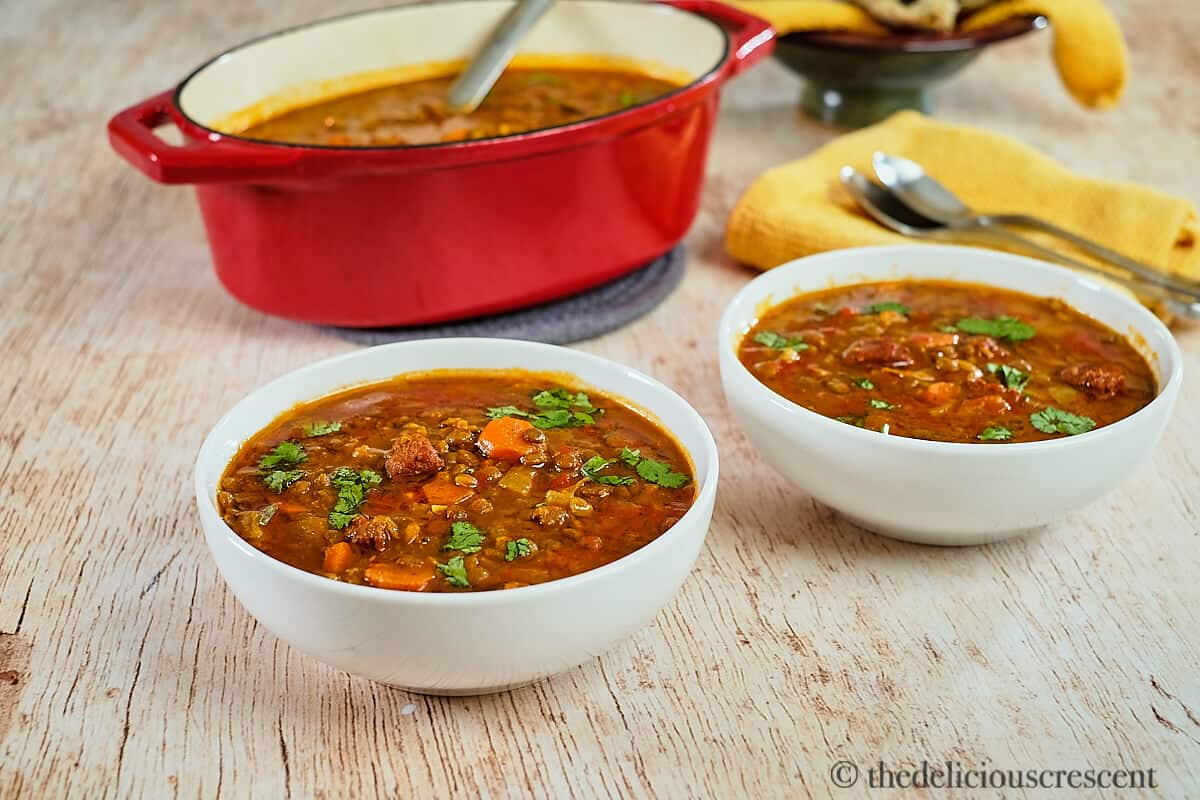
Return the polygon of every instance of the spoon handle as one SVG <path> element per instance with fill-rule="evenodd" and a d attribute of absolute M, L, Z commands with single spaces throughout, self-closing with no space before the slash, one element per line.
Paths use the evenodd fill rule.
<path fill-rule="evenodd" d="M 1020 214 L 989 214 L 978 217 L 980 224 L 1024 227 L 1040 231 L 1068 242 L 1097 258 L 1163 287 L 1168 288 L 1200 298 L 1200 282 L 1175 277 L 1126 256 L 1103 245 L 1036 217 Z"/>
<path fill-rule="evenodd" d="M 1200 299 L 1192 292 L 1181 294 L 1166 287 L 1110 273 L 1092 264 L 1069 257 L 998 225 L 987 225 L 980 222 L 961 230 L 970 230 L 972 235 L 980 240 L 1003 246 L 1017 247 L 1044 259 L 1087 272 L 1099 275 L 1130 290 L 1135 294 L 1160 300 L 1173 314 L 1191 319 L 1200 319 Z"/>
<path fill-rule="evenodd" d="M 457 113 L 470 113 L 480 105 L 512 58 L 524 36 L 554 3 L 554 0 L 517 0 L 467 68 L 456 80 L 449 90 L 447 102 L 448 108 Z"/>

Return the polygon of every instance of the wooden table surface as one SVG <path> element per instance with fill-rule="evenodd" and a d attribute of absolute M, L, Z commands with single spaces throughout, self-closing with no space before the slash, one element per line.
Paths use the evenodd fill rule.
<path fill-rule="evenodd" d="M 195 451 L 214 420 L 244 393 L 287 370 L 353 347 L 323 330 L 262 316 L 237 304 L 217 285 L 191 191 L 153 185 L 110 152 L 102 126 L 111 113 L 176 81 L 218 48 L 273 29 L 367 4 L 293 0 L 287 3 L 50 0 L 0 5 L 0 127 L 8 133 L 0 164 L 0 797 L 490 796 L 821 797 L 834 793 L 832 765 L 958 760 L 965 768 L 1154 768 L 1162 797 L 1200 794 L 1200 478 L 1200 331 L 1181 334 L 1189 374 L 1174 418 L 1153 460 L 1110 496 L 1040 532 L 990 547 L 937 549 L 897 543 L 860 531 L 800 493 L 759 462 L 728 416 L 709 343 L 718 311 L 751 274 L 722 253 L 722 225 L 739 192 L 763 169 L 806 153 L 835 134 L 796 116 L 799 82 L 773 62 L 743 77 L 726 91 L 700 215 L 687 238 L 691 260 L 685 283 L 659 309 L 621 331 L 577 346 L 648 371 L 682 392 L 709 421 L 723 454 L 722 485 L 707 546 L 678 597 L 649 627 L 599 659 L 535 686 L 486 698 L 429 698 L 351 678 L 293 651 L 255 624 L 225 588 L 201 539 L 189 479 Z M 1129 36 L 1136 75 L 1124 104 L 1103 115 L 1082 111 L 1061 90 L 1049 61 L 1050 33 L 996 47 L 941 92 L 940 114 L 1014 134 L 1085 173 L 1138 180 L 1200 200 L 1200 59 L 1192 0 L 1112 2 Z"/>

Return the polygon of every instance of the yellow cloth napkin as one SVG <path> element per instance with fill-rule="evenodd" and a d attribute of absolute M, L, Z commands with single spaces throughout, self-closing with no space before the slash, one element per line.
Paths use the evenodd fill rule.
<path fill-rule="evenodd" d="M 727 228 L 726 248 L 733 257 L 763 270 L 815 252 L 855 246 L 910 241 L 877 224 L 860 211 L 837 177 L 841 166 L 847 164 L 871 175 L 871 156 L 876 149 L 913 159 L 979 212 L 1032 214 L 1088 237 L 1130 257 L 1186 277 L 1200 279 L 1200 220 L 1192 202 L 1138 185 L 1078 176 L 1043 154 L 1008 137 L 971 127 L 940 122 L 907 110 L 873 126 L 840 137 L 802 159 L 767 171 L 750 186 L 734 209 Z M 1028 234 L 1054 248 L 1084 259 L 1082 254 L 1068 250 L 1059 241 Z"/>
<path fill-rule="evenodd" d="M 1094 108 L 1106 108 L 1118 103 L 1127 82 L 1129 69 L 1127 48 L 1121 31 L 1114 17 L 1100 0 L 1000 0 L 970 15 L 962 25 L 963 30 L 976 30 L 1019 16 L 1043 15 L 1053 22 L 1055 60 L 1061 78 L 1068 91 L 1083 105 Z M 780 34 L 828 30 L 858 33 L 866 35 L 886 35 L 890 32 L 857 6 L 841 0 L 743 0 L 735 4 L 746 11 L 769 21 Z"/>

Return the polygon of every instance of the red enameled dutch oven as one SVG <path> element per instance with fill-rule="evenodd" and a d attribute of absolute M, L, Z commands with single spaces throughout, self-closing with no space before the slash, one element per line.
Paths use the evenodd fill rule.
<path fill-rule="evenodd" d="M 422 146 L 364 148 L 301 146 L 250 140 L 205 127 L 214 121 L 294 86 L 403 65 L 467 58 L 511 5 L 511 0 L 459 0 L 445 3 L 400 6 L 319 22 L 247 42 L 202 65 L 177 87 L 118 113 L 109 123 L 109 137 L 117 152 L 157 182 L 195 184 L 218 276 L 234 297 L 266 313 L 323 324 L 363 327 L 419 324 L 492 313 L 569 295 L 625 274 L 677 245 L 694 218 L 721 84 L 770 52 L 774 33 L 766 22 L 711 0 L 672 0 L 662 3 L 586 0 L 558 3 L 524 41 L 523 53 L 600 55 L 656 63 L 693 76 L 692 81 L 664 97 L 605 116 L 549 129 L 482 140 Z M 184 145 L 170 145 L 152 132 L 168 122 L 182 131 Z"/>

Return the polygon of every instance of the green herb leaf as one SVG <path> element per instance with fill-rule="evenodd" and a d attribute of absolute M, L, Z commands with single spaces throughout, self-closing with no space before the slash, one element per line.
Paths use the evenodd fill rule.
<path fill-rule="evenodd" d="M 489 419 L 496 419 L 506 417 L 527 418 L 531 416 L 528 412 L 523 411 L 515 406 L 507 405 L 508 406 L 490 407 L 484 412 Z"/>
<path fill-rule="evenodd" d="M 618 462 L 614 459 L 607 460 L 599 456 L 594 456 L 582 465 L 582 472 L 587 478 L 597 483 L 605 485 L 618 486 L 631 485 L 635 482 L 634 478 L 628 476 L 604 475 L 598 474 L 608 467 Z"/>
<path fill-rule="evenodd" d="M 306 460 L 307 456 L 302 446 L 290 441 L 282 441 L 274 449 L 262 457 L 259 463 L 260 470 L 264 471 L 282 466 L 294 467 Z"/>
<path fill-rule="evenodd" d="M 895 408 L 895 405 L 892 404 L 885 401 L 874 398 L 871 398 L 867 400 L 869 406 L 874 409 L 886 410 Z"/>
<path fill-rule="evenodd" d="M 451 557 L 444 565 L 440 563 L 435 566 L 445 575 L 448 583 L 452 586 L 460 588 L 465 588 L 471 586 L 467 575 L 463 556 L 460 555 Z"/>
<path fill-rule="evenodd" d="M 690 478 L 685 474 L 672 471 L 668 464 L 651 459 L 642 457 L 639 450 L 632 450 L 626 447 L 622 449 L 619 457 L 621 461 L 635 469 L 640 477 L 649 482 L 668 488 L 681 488 L 689 482 Z"/>
<path fill-rule="evenodd" d="M 967 333 L 991 336 L 998 339 L 1006 339 L 1014 341 L 1026 340 L 1032 338 L 1036 332 L 1034 328 L 1026 323 L 1009 316 L 1001 316 L 991 320 L 979 318 L 967 318 L 959 320 L 956 326 L 958 330 Z"/>
<path fill-rule="evenodd" d="M 505 560 L 510 562 L 520 558 L 528 557 L 535 551 L 536 545 L 530 540 L 526 538 L 521 538 L 508 541 L 506 545 Z"/>
<path fill-rule="evenodd" d="M 346 527 L 359 514 L 359 510 L 365 499 L 365 494 L 368 489 L 381 483 L 382 478 L 378 473 L 366 469 L 358 471 L 342 466 L 332 471 L 329 476 L 330 483 L 338 489 L 338 499 L 328 517 L 328 523 L 333 529 L 340 530 Z"/>
<path fill-rule="evenodd" d="M 306 424 L 303 428 L 304 436 L 310 438 L 322 436 L 342 430 L 342 423 L 337 421 L 330 422 L 320 421 L 317 421 Z"/>
<path fill-rule="evenodd" d="M 553 86 L 562 85 L 561 79 L 552 73 L 540 72 L 536 72 L 528 76 L 525 81 L 528 86 L 544 85 Z"/>
<path fill-rule="evenodd" d="M 1021 392 L 1030 379 L 1030 375 L 1022 370 L 1008 365 L 989 363 L 985 366 L 989 372 L 997 377 L 1000 383 L 1006 387 L 1014 389 Z"/>
<path fill-rule="evenodd" d="M 539 391 L 532 396 L 532 403 L 543 411 L 539 413 L 530 413 L 511 405 L 488 408 L 485 413 L 488 418 L 515 417 L 529 420 L 538 429 L 547 429 L 563 427 L 576 427 L 595 424 L 595 416 L 604 412 L 592 404 L 587 394 L 583 392 L 573 393 L 561 388 Z"/>
<path fill-rule="evenodd" d="M 958 332 L 958 328 L 954 325 L 950 324 L 940 324 L 936 326 L 940 332 L 949 333 L 954 333 Z"/>
<path fill-rule="evenodd" d="M 279 494 L 305 476 L 304 472 L 300 470 L 274 470 L 263 477 L 264 484 L 268 490 Z"/>
<path fill-rule="evenodd" d="M 456 521 L 451 524 L 451 535 L 442 550 L 457 550 L 468 554 L 480 551 L 483 543 L 486 538 L 486 534 L 471 523 L 463 521 Z"/>
<path fill-rule="evenodd" d="M 864 427 L 865 423 L 865 418 L 861 415 L 845 415 L 836 417 L 836 421 L 859 427 Z"/>
<path fill-rule="evenodd" d="M 532 400 L 537 407 L 543 409 L 577 409 L 585 412 L 594 413 L 599 410 L 591 403 L 587 394 L 583 392 L 572 393 L 562 388 L 543 390 L 533 395 Z"/>
<path fill-rule="evenodd" d="M 1011 439 L 1013 434 L 1007 427 L 996 425 L 986 427 L 978 434 L 976 438 L 982 441 L 1003 441 Z"/>
<path fill-rule="evenodd" d="M 893 311 L 907 316 L 911 311 L 910 307 L 904 304 L 894 301 L 885 301 L 868 305 L 861 313 L 866 314 L 877 314 L 886 311 Z"/>
<path fill-rule="evenodd" d="M 261 510 L 258 515 L 258 523 L 261 525 L 267 525 L 273 518 L 279 507 L 277 504 L 270 504 Z"/>
<path fill-rule="evenodd" d="M 865 390 L 870 391 L 875 389 L 875 385 L 869 378 L 863 377 L 864 378 L 852 379 L 852 382 L 860 388 Z"/>
<path fill-rule="evenodd" d="M 790 349 L 798 351 L 808 349 L 808 345 L 804 343 L 802 337 L 787 337 L 777 332 L 764 330 L 754 335 L 753 341 L 771 349 Z"/>
<path fill-rule="evenodd" d="M 1068 435 L 1075 435 L 1087 432 L 1096 427 L 1095 421 L 1090 418 L 1073 414 L 1054 407 L 1047 407 L 1030 415 L 1030 421 L 1036 429 L 1044 433 L 1058 433 Z"/>
<path fill-rule="evenodd" d="M 637 98 L 634 92 L 628 89 L 625 89 L 620 92 L 618 99 L 619 102 L 622 107 L 628 107 L 633 105 L 637 102 Z"/>
<path fill-rule="evenodd" d="M 668 488 L 683 488 L 690 480 L 687 475 L 671 471 L 668 464 L 644 457 L 637 465 L 636 470 L 644 480 Z"/>

